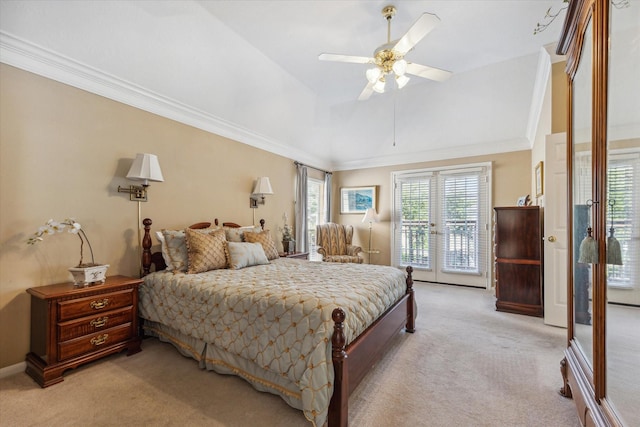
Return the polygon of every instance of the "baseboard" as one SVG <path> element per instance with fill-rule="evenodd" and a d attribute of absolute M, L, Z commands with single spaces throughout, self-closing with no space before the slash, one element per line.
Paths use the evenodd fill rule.
<path fill-rule="evenodd" d="M 26 368 L 26 363 L 25 361 L 0 369 L 0 379 L 2 379 L 20 372 L 24 372 Z"/>

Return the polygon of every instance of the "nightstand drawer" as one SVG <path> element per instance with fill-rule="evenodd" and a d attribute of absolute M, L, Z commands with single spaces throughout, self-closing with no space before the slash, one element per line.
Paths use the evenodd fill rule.
<path fill-rule="evenodd" d="M 84 336 L 67 341 L 60 342 L 58 348 L 58 356 L 59 360 L 63 360 L 84 354 L 93 352 L 127 340 L 132 336 L 132 327 L 131 322 L 111 328 L 107 329 L 98 333 Z"/>
<path fill-rule="evenodd" d="M 133 304 L 133 289 L 127 289 L 110 293 L 98 294 L 93 296 L 71 300 L 63 301 L 58 302 L 59 306 L 58 315 L 58 320 L 63 321 L 80 317 L 87 316 L 100 312 L 106 312 L 117 308 L 129 306 Z"/>
<path fill-rule="evenodd" d="M 60 323 L 58 325 L 58 341 L 63 341 L 89 334 L 97 333 L 115 326 L 132 321 L 132 316 L 133 310 L 131 306 L 121 309 L 115 310 Z"/>

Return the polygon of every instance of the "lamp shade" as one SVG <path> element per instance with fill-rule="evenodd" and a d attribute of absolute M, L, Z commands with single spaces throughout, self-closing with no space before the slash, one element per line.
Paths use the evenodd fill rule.
<path fill-rule="evenodd" d="M 366 72 L 366 77 L 368 81 L 372 84 L 376 84 L 374 83 L 380 78 L 382 74 L 381 70 L 377 67 L 373 67 L 375 68 L 368 69 Z"/>
<path fill-rule="evenodd" d="M 261 177 L 257 178 L 255 186 L 253 190 L 253 194 L 256 195 L 274 194 L 268 177 Z"/>
<path fill-rule="evenodd" d="M 393 64 L 392 68 L 394 72 L 397 76 L 401 76 L 405 74 L 407 66 L 407 64 L 406 60 L 402 59 L 397 61 Z"/>
<path fill-rule="evenodd" d="M 410 78 L 405 75 L 401 75 L 396 77 L 396 82 L 399 89 L 401 89 L 409 82 Z"/>
<path fill-rule="evenodd" d="M 385 86 L 385 82 L 384 78 L 381 77 L 372 87 L 375 92 L 380 93 L 384 93 Z"/>
<path fill-rule="evenodd" d="M 378 215 L 375 208 L 368 208 L 365 213 L 364 218 L 363 216 L 362 222 L 378 222 Z"/>
<path fill-rule="evenodd" d="M 139 153 L 136 156 L 126 177 L 133 180 L 141 180 L 145 181 L 145 185 L 147 185 L 149 181 L 163 182 L 164 180 L 160 167 L 157 156 L 153 154 Z"/>

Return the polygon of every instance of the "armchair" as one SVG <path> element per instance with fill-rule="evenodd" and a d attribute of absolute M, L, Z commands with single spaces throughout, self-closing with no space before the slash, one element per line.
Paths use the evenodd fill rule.
<path fill-rule="evenodd" d="M 363 263 L 363 258 L 357 255 L 362 251 L 361 247 L 352 245 L 353 230 L 353 226 L 349 225 L 343 225 L 334 223 L 318 224 L 316 230 L 316 236 L 318 247 L 318 251 L 322 256 L 324 261 L 329 262 L 352 263 Z"/>

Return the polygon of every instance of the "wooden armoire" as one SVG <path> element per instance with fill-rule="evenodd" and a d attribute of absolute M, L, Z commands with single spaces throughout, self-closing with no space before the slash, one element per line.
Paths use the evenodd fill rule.
<path fill-rule="evenodd" d="M 640 271 L 637 254 L 640 250 L 640 212 L 637 206 L 637 181 L 640 168 L 627 160 L 640 154 L 640 4 L 636 2 L 601 0 L 571 0 L 556 53 L 566 55 L 568 123 L 567 134 L 568 217 L 567 292 L 568 323 L 567 346 L 561 366 L 563 384 L 560 393 L 574 399 L 578 418 L 583 426 L 640 426 L 640 345 L 640 301 L 635 296 L 640 286 Z M 617 185 L 620 158 L 625 159 L 629 191 L 623 197 Z M 615 247 L 622 251 L 621 255 L 613 256 Z M 629 230 L 626 238 L 621 231 Z M 613 237 L 620 239 L 617 246 Z"/>
<path fill-rule="evenodd" d="M 536 206 L 527 206 L 523 207 L 494 207 L 494 242 L 496 293 L 496 309 L 500 311 L 542 317 L 543 313 L 543 285 L 542 281 L 543 261 L 542 238 L 542 220 L 540 208 Z"/>

